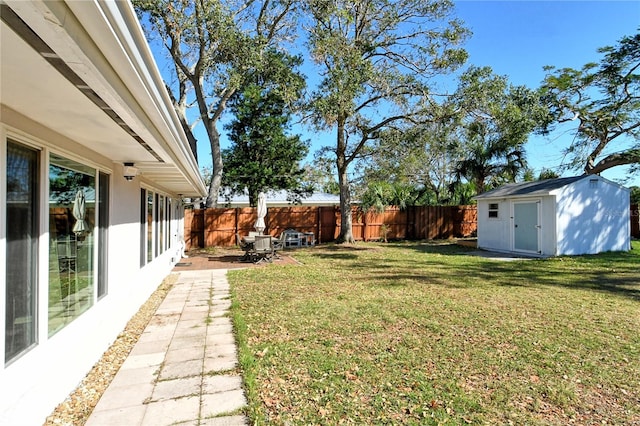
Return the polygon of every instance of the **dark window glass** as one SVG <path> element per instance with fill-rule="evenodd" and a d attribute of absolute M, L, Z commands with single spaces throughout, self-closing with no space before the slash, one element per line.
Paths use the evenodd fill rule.
<path fill-rule="evenodd" d="M 146 229 L 147 207 L 147 197 L 145 189 L 141 189 L 140 196 L 140 267 L 144 266 L 146 263 Z"/>
<path fill-rule="evenodd" d="M 153 246 L 154 248 L 154 258 L 158 256 L 160 252 L 159 247 L 159 237 L 158 239 L 159 231 L 159 223 L 160 219 L 159 214 L 159 196 L 157 193 L 155 196 L 155 206 L 154 229 L 154 237 L 155 237 Z"/>
<path fill-rule="evenodd" d="M 38 221 L 39 167 L 39 152 L 16 143 L 8 142 L 7 148 L 6 189 L 6 257 L 5 362 L 10 361 L 37 343 L 37 260 L 39 229 Z"/>
<path fill-rule="evenodd" d="M 165 243 L 164 239 L 165 231 L 165 197 L 161 195 L 157 198 L 158 200 L 158 206 L 159 212 L 158 216 L 159 224 L 158 242 L 159 248 L 159 254 L 165 251 Z"/>
<path fill-rule="evenodd" d="M 497 203 L 491 203 L 490 205 L 489 203 L 488 217 L 491 218 L 497 218 L 500 216 L 498 215 L 499 209 L 499 204 Z"/>
<path fill-rule="evenodd" d="M 107 286 L 108 278 L 107 274 L 108 256 L 108 239 L 109 217 L 109 210 L 110 178 L 107 174 L 100 172 L 98 186 L 98 237 L 99 241 L 98 250 L 98 299 L 107 294 Z"/>
<path fill-rule="evenodd" d="M 147 193 L 147 229 L 147 263 L 152 261 L 154 256 L 153 249 L 153 204 L 154 206 L 153 200 L 154 198 L 152 193 L 149 190 Z"/>

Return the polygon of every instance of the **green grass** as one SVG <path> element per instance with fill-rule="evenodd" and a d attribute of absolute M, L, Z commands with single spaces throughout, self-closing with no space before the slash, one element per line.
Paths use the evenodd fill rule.
<path fill-rule="evenodd" d="M 233 290 L 232 313 L 238 334 L 241 366 L 249 400 L 248 414 L 256 424 L 558 424 L 640 424 L 640 245 L 636 240 L 633 252 L 508 262 L 496 261 L 469 255 L 467 250 L 452 244 L 416 242 L 317 247 L 293 252 L 302 266 L 273 265 L 228 273 Z"/>

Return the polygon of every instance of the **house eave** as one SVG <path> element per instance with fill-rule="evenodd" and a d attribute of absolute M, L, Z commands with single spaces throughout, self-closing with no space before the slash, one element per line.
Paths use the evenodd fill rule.
<path fill-rule="evenodd" d="M 205 196 L 206 189 L 199 172 L 198 164 L 181 127 L 130 1 L 29 1 L 3 0 L 2 47 L 2 104 L 26 116 L 35 117 L 40 124 L 71 139 L 116 163 L 134 162 L 144 178 L 171 192 L 190 196 Z M 25 41 L 17 38 L 5 20 L 5 13 L 13 12 L 51 50 L 44 54 Z M 69 69 L 74 77 L 70 79 L 55 67 L 56 62 Z M 70 119 L 75 120 L 73 126 L 68 125 Z"/>

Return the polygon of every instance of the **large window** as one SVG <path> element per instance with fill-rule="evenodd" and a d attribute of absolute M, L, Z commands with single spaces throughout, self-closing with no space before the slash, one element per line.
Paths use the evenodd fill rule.
<path fill-rule="evenodd" d="M 39 230 L 38 221 L 38 205 L 39 183 L 38 179 L 39 163 L 39 152 L 16 143 L 8 142 L 7 148 L 6 189 L 6 254 L 5 363 L 12 360 L 37 342 L 37 259 Z"/>
<path fill-rule="evenodd" d="M 146 228 L 147 206 L 147 195 L 145 189 L 141 189 L 140 192 L 140 245 L 139 249 L 140 253 L 140 267 L 144 266 L 147 262 L 146 248 L 147 248 Z"/>
<path fill-rule="evenodd" d="M 96 170 L 71 160 L 52 154 L 50 158 L 49 175 L 49 292 L 48 296 L 49 316 L 48 331 L 51 336 L 75 319 L 93 305 L 94 297 L 94 261 L 96 193 Z"/>
<path fill-rule="evenodd" d="M 171 225 L 172 215 L 171 209 L 172 203 L 169 196 L 159 194 L 147 189 L 141 189 L 140 194 L 140 205 L 141 209 L 140 222 L 140 266 L 142 267 L 169 249 L 171 240 L 170 236 L 172 231 Z"/>

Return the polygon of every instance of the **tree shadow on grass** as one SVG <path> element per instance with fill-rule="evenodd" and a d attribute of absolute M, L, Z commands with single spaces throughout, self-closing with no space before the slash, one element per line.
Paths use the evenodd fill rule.
<path fill-rule="evenodd" d="M 637 252 L 605 253 L 596 255 L 570 256 L 543 259 L 539 258 L 529 258 L 514 260 L 512 256 L 504 255 L 505 260 L 500 260 L 500 254 L 489 258 L 477 256 L 475 249 L 459 246 L 452 242 L 424 242 L 396 242 L 388 243 L 388 247 L 393 250 L 409 250 L 415 253 L 406 257 L 372 258 L 366 257 L 348 247 L 332 248 L 317 254 L 325 259 L 352 262 L 348 267 L 352 270 L 362 275 L 364 280 L 374 276 L 376 282 L 387 287 L 396 287 L 407 286 L 411 283 L 446 286 L 452 288 L 468 288 L 491 285 L 517 287 L 540 288 L 552 286 L 580 290 L 594 290 L 640 301 L 640 257 Z M 384 250 L 384 247 L 364 247 L 360 250 Z M 448 257 L 444 261 L 441 256 Z"/>

